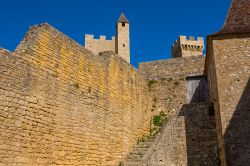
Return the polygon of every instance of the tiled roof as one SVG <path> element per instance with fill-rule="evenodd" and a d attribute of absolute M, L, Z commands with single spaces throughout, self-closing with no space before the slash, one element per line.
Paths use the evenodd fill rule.
<path fill-rule="evenodd" d="M 239 33 L 250 32 L 250 0 L 233 0 L 226 20 L 222 29 L 219 33 Z"/>

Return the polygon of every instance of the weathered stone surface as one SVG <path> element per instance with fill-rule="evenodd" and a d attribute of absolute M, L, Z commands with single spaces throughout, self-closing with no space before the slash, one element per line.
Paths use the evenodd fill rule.
<path fill-rule="evenodd" d="M 211 101 L 213 101 L 215 105 L 217 126 L 217 133 L 222 165 L 243 165 L 247 165 L 250 161 L 250 146 L 247 140 L 250 138 L 250 128 L 249 124 L 250 115 L 249 111 L 250 105 L 249 89 L 250 69 L 250 34 L 235 34 L 233 35 L 220 35 L 210 36 L 208 39 L 208 55 L 206 64 L 210 88 Z"/>
<path fill-rule="evenodd" d="M 175 112 L 181 108 L 183 104 L 188 103 L 188 96 L 187 83 L 186 78 L 190 76 L 204 75 L 204 63 L 205 58 L 202 56 L 190 56 L 192 57 L 179 58 L 150 62 L 141 63 L 139 67 L 139 73 L 143 75 L 148 79 L 148 86 L 150 94 L 152 97 L 152 107 L 155 106 L 155 108 L 151 108 L 151 111 L 161 112 L 162 111 L 170 115 Z"/>
<path fill-rule="evenodd" d="M 179 52 L 178 58 L 144 63 L 140 64 L 138 71 L 129 64 L 129 28 L 128 21 L 118 22 L 115 49 L 112 42 L 108 47 L 103 35 L 100 39 L 105 42 L 100 44 L 101 53 L 95 54 L 91 52 L 49 25 L 43 24 L 31 27 L 27 34 L 14 52 L 10 52 L 0 48 L 0 165 L 100 165 L 114 166 L 127 159 L 132 159 L 128 165 L 148 165 L 152 166 L 167 165 L 249 165 L 250 159 L 250 104 L 250 58 L 249 11 L 249 0 L 234 0 L 225 25 L 221 32 L 207 37 L 208 44 L 206 60 L 204 64 L 204 57 L 195 53 L 185 57 L 185 52 Z M 157 136 L 135 146 L 138 139 L 149 135 L 153 117 L 161 112 L 166 113 L 169 120 L 162 128 Z M 191 104 L 194 94 L 202 95 L 206 94 L 198 92 L 208 89 L 198 87 L 207 85 L 207 75 L 209 87 L 210 102 Z M 191 39 L 189 44 L 198 46 L 185 51 L 201 51 L 201 45 Z M 197 81 L 200 77 L 204 78 L 203 83 Z M 190 81 L 195 80 L 193 85 Z"/>
<path fill-rule="evenodd" d="M 0 55 L 0 73 L 1 77 L 0 86 L 0 117 L 1 121 L 0 132 L 0 163 L 6 165 L 24 164 L 33 165 L 116 165 L 130 152 L 138 138 L 149 133 L 149 122 L 152 115 L 149 105 L 151 101 L 148 90 L 147 83 L 137 72 L 133 67 L 116 55 L 108 52 L 104 59 L 90 52 L 63 34 L 47 24 L 42 24 L 31 28 L 15 51 L 8 56 Z"/>
<path fill-rule="evenodd" d="M 214 115 L 210 111 L 210 103 L 200 103 L 198 104 L 189 104 L 185 105 L 174 114 L 169 121 L 161 130 L 153 144 L 142 159 L 142 163 L 149 165 L 156 166 L 163 166 L 170 165 L 168 166 L 183 165 L 208 165 L 213 166 L 218 164 L 217 146 L 215 120 Z"/>
<path fill-rule="evenodd" d="M 11 52 L 8 50 L 0 47 L 0 55 L 7 55 Z"/>

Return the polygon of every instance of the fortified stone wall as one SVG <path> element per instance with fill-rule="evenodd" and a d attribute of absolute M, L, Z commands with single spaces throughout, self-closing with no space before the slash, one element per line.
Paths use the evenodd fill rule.
<path fill-rule="evenodd" d="M 204 69 L 205 59 L 204 57 L 200 55 L 201 56 L 193 56 L 180 58 L 176 59 L 162 60 L 157 61 L 147 62 L 140 63 L 139 68 L 139 72 L 146 76 L 148 80 L 154 79 L 158 79 L 166 77 L 190 76 L 195 75 L 203 75 L 204 73 Z"/>
<path fill-rule="evenodd" d="M 139 71 L 148 81 L 149 90 L 152 97 L 152 102 L 151 111 L 161 112 L 162 111 L 168 115 L 167 122 L 158 135 L 153 145 L 146 154 L 143 159 L 143 164 L 164 166 L 167 165 L 217 165 L 218 163 L 216 130 L 214 114 L 211 103 L 185 104 L 190 102 L 187 99 L 188 94 L 187 77 L 198 76 L 206 76 L 204 72 L 205 62 L 205 58 L 202 56 L 192 56 L 188 57 L 178 58 L 175 59 L 141 63 L 139 67 Z"/>
<path fill-rule="evenodd" d="M 139 66 L 139 73 L 143 75 L 148 81 L 148 85 L 150 93 L 152 97 L 152 103 L 151 110 L 158 112 L 162 111 L 170 115 L 177 111 L 181 108 L 183 104 L 187 103 L 187 86 L 186 77 L 190 76 L 203 75 L 204 71 L 205 58 L 202 56 L 193 56 L 191 57 L 180 58 L 174 59 L 157 61 L 151 62 L 141 63 Z"/>
<path fill-rule="evenodd" d="M 90 35 L 86 34 L 85 37 L 85 48 L 86 48 L 92 52 L 96 54 L 99 54 L 100 52 L 109 51 L 114 51 L 115 53 L 115 37 L 113 36 L 111 40 L 106 40 L 106 36 L 100 36 L 100 38 L 98 39 L 94 39 L 94 35 Z"/>
<path fill-rule="evenodd" d="M 7 56 L 0 55 L 0 73 L 1 77 L 0 88 L 0 165 L 118 165 L 119 161 L 124 158 L 136 143 L 137 139 L 148 133 L 151 113 L 150 109 L 151 101 L 148 91 L 146 82 L 143 77 L 138 76 L 137 72 L 133 67 L 122 60 L 117 55 L 107 52 L 104 58 L 93 54 L 63 34 L 47 24 L 43 24 L 31 28 L 18 47 L 15 52 Z"/>
<path fill-rule="evenodd" d="M 200 103 L 198 104 L 190 104 L 184 105 L 180 110 L 176 111 L 172 118 L 169 121 L 162 129 L 160 133 L 149 150 L 146 154 L 143 159 L 143 163 L 149 165 L 165 166 L 176 165 L 207 165 L 211 166 L 218 165 L 218 158 L 215 121 L 214 115 L 210 103 Z"/>
<path fill-rule="evenodd" d="M 228 165 L 244 165 L 250 161 L 250 146 L 248 142 L 250 135 L 250 127 L 249 123 L 250 115 L 249 113 L 250 103 L 250 35 L 246 33 L 247 34 L 233 34 L 213 36 L 209 37 L 208 41 L 209 43 L 209 56 L 207 60 L 208 72 L 210 83 L 211 94 L 214 104 L 215 102 L 218 137 L 221 154 L 221 160 L 225 166 L 225 160 Z M 226 154 L 223 154 L 224 150 Z"/>

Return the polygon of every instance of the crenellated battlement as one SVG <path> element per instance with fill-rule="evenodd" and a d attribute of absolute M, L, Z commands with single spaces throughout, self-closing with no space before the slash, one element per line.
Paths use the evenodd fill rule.
<path fill-rule="evenodd" d="M 95 36 L 90 34 L 85 34 L 85 41 L 88 40 L 92 40 L 99 41 L 97 40 L 102 41 L 114 41 L 115 40 L 115 36 L 112 36 L 111 39 L 106 39 L 108 38 L 104 35 L 100 35 L 99 38 L 95 38 Z"/>
<path fill-rule="evenodd" d="M 97 54 L 104 51 L 115 51 L 115 38 L 116 37 L 112 36 L 111 40 L 107 39 L 105 35 L 100 35 L 99 38 L 95 38 L 95 36 L 94 35 L 86 34 L 85 37 L 85 48 L 86 48 L 95 53 L 96 54 Z"/>
<path fill-rule="evenodd" d="M 204 39 L 201 37 L 196 38 L 193 36 L 185 37 L 187 36 L 179 36 L 178 40 L 176 40 L 174 44 L 172 46 L 172 54 L 173 58 L 184 57 L 188 56 L 192 56 L 203 55 L 204 45 Z"/>

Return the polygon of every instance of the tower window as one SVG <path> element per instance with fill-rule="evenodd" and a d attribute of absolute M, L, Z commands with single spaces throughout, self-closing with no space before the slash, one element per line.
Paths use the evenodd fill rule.
<path fill-rule="evenodd" d="M 125 22 L 122 22 L 122 26 L 125 27 Z"/>
<path fill-rule="evenodd" d="M 123 47 L 125 47 L 125 44 L 123 44 Z"/>

